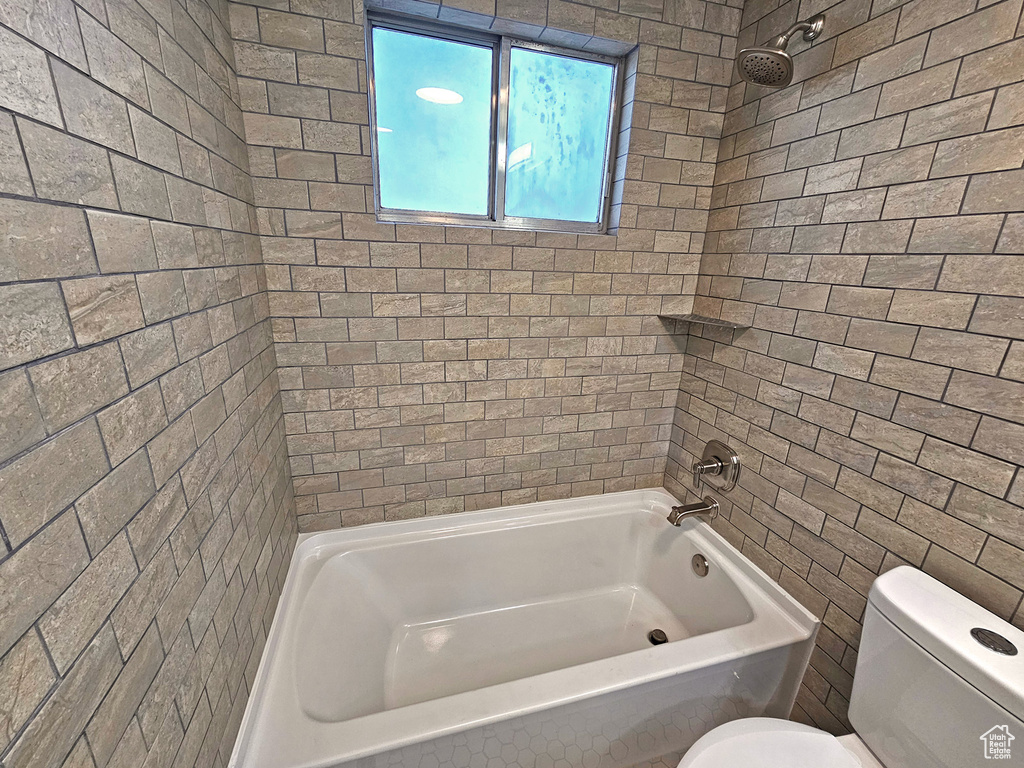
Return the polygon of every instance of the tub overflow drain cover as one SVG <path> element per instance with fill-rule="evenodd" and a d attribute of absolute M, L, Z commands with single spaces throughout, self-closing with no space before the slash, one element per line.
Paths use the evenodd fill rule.
<path fill-rule="evenodd" d="M 653 645 L 659 645 L 668 642 L 668 638 L 665 632 L 660 629 L 654 629 L 648 633 L 648 638 Z"/>

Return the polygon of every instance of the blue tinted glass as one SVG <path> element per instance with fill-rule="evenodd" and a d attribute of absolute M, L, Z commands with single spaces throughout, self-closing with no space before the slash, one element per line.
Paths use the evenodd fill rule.
<path fill-rule="evenodd" d="M 375 27 L 372 34 L 380 202 L 383 208 L 484 215 L 488 214 L 491 128 L 492 49 Z"/>
<path fill-rule="evenodd" d="M 507 216 L 553 219 L 583 222 L 598 222 L 601 205 L 614 68 L 610 65 L 517 48 L 511 50 L 510 89 L 505 210 Z"/>

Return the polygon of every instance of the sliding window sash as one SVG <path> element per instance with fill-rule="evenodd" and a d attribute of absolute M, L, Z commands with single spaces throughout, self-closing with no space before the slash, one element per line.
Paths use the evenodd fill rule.
<path fill-rule="evenodd" d="M 607 231 L 613 170 L 617 147 L 618 124 L 622 91 L 622 61 L 616 58 L 461 28 L 446 24 L 377 12 L 367 13 L 366 50 L 372 165 L 375 214 L 378 222 L 497 228 L 521 230 L 600 234 Z M 491 124 L 488 214 L 474 215 L 387 208 L 381 206 L 375 82 L 374 78 L 372 32 L 377 27 L 491 48 L 493 52 L 492 69 Z M 522 48 L 570 58 L 607 64 L 614 68 L 604 156 L 604 169 L 597 222 L 583 222 L 554 219 L 505 216 L 505 196 L 508 148 L 509 101 L 511 52 L 512 48 Z"/>

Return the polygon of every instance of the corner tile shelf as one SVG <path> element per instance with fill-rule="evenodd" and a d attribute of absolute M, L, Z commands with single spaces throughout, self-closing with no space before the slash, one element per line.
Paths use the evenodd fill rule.
<path fill-rule="evenodd" d="M 662 314 L 658 316 L 664 319 L 668 319 L 719 327 L 737 330 L 742 330 L 749 329 L 751 326 L 713 318 L 691 313 L 692 314 Z"/>

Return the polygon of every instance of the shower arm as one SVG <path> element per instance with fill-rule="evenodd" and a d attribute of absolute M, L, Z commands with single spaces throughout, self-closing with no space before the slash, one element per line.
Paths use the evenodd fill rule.
<path fill-rule="evenodd" d="M 825 18 L 824 14 L 818 14 L 811 17 L 805 21 L 801 21 L 794 24 L 785 32 L 776 37 L 772 44 L 772 47 L 783 50 L 786 48 L 792 36 L 798 32 L 803 32 L 803 38 L 807 41 L 811 41 L 817 38 L 821 33 L 824 23 Z"/>

